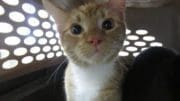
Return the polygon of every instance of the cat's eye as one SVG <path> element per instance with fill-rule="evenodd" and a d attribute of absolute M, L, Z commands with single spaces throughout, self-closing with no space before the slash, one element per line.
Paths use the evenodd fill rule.
<path fill-rule="evenodd" d="M 102 28 L 106 30 L 110 30 L 114 27 L 114 23 L 112 19 L 106 19 L 102 24 Z"/>
<path fill-rule="evenodd" d="M 77 24 L 73 24 L 71 27 L 71 30 L 72 34 L 77 35 L 81 34 L 82 30 L 82 27 L 81 26 Z"/>

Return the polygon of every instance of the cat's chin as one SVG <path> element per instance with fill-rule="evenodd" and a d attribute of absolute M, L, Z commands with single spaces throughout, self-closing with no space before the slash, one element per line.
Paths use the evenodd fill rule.
<path fill-rule="evenodd" d="M 103 64 L 110 62 L 114 60 L 114 58 L 112 54 L 106 54 L 106 55 L 99 52 L 93 52 L 95 53 L 88 57 L 85 56 L 81 58 L 82 60 L 83 61 L 90 65 Z"/>

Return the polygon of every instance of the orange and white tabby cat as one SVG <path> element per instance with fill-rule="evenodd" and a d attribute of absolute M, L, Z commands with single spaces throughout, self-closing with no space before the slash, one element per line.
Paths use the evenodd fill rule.
<path fill-rule="evenodd" d="M 65 75 L 65 85 L 66 97 L 67 101 L 121 101 L 121 86 L 124 73 L 125 67 L 122 63 L 118 61 L 118 52 L 122 49 L 125 36 L 125 20 L 124 16 L 125 10 L 125 0 L 43 0 L 43 4 L 47 11 L 54 17 L 60 33 L 60 39 L 69 60 L 69 63 Z"/>

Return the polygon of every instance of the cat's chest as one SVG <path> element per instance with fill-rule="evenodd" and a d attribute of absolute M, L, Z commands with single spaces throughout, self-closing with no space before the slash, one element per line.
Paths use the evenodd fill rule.
<path fill-rule="evenodd" d="M 93 101 L 94 98 L 99 95 L 101 89 L 103 89 L 107 84 L 109 80 L 113 74 L 114 72 L 114 68 L 112 64 L 105 64 L 103 65 L 96 65 L 91 67 L 81 68 L 77 66 L 73 65 L 72 73 L 73 75 L 73 80 L 72 80 L 74 87 L 75 85 L 74 93 L 76 101 Z"/>

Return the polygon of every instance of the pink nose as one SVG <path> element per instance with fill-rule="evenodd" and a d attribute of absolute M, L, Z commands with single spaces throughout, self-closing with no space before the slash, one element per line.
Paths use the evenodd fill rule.
<path fill-rule="evenodd" d="M 102 38 L 97 36 L 92 36 L 94 37 L 89 37 L 88 40 L 88 42 L 94 46 L 97 46 L 101 44 L 103 40 Z"/>

